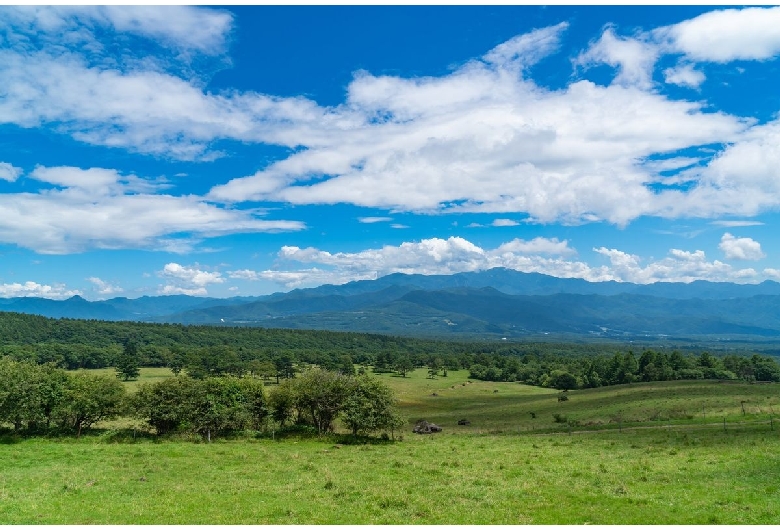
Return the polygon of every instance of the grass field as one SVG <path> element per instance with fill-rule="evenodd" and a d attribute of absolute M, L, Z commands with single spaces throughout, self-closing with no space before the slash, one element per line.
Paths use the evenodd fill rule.
<path fill-rule="evenodd" d="M 162 440 L 109 429 L 80 438 L 32 439 L 5 437 L 0 446 L 0 522 L 10 524 L 692 524 L 775 524 L 780 518 L 780 426 L 769 421 L 780 400 L 779 386 L 705 382 L 654 383 L 569 392 L 569 401 L 559 402 L 555 391 L 511 383 L 468 382 L 465 372 L 450 372 L 449 377 L 429 380 L 422 369 L 407 377 L 379 376 L 395 388 L 409 419 L 425 418 L 445 427 L 440 435 L 418 436 L 405 429 L 403 442 L 348 445 L 335 439 L 247 438 L 206 442 Z M 143 370 L 142 380 L 166 374 Z M 569 423 L 556 423 L 553 413 L 568 417 Z M 470 419 L 471 426 L 456 426 L 460 418 Z"/>

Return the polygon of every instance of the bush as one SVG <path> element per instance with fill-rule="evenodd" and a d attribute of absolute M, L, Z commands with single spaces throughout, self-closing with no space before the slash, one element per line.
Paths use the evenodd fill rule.
<path fill-rule="evenodd" d="M 158 383 L 142 385 L 130 401 L 135 416 L 144 420 L 160 434 L 184 430 L 209 435 L 223 432 L 238 431 L 250 428 L 260 429 L 268 413 L 268 408 L 262 381 L 248 378 L 240 379 L 232 376 L 216 377 L 207 377 L 199 381 L 184 375 L 157 382 Z"/>

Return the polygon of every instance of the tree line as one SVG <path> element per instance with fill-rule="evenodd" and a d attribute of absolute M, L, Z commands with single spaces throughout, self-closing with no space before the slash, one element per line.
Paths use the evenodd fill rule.
<path fill-rule="evenodd" d="M 716 357 L 708 352 L 683 354 L 679 351 L 663 352 L 647 349 L 637 356 L 631 351 L 609 355 L 552 358 L 548 356 L 536 356 L 526 355 L 519 357 L 486 356 L 470 366 L 470 378 L 494 381 L 517 381 L 529 384 L 564 389 L 591 388 L 637 382 L 708 379 L 772 382 L 780 382 L 780 367 L 773 357 L 754 354 L 750 356 L 730 354 Z"/>
<path fill-rule="evenodd" d="M 683 351 L 646 349 L 637 355 L 618 344 L 519 343 L 498 341 L 450 341 L 347 332 L 158 324 L 57 319 L 13 313 L 0 313 L 0 356 L 70 369 L 116 367 L 125 379 L 134 379 L 139 367 L 169 367 L 175 374 L 184 373 L 196 379 L 221 376 L 252 377 L 279 382 L 293 377 L 300 367 L 315 366 L 345 375 L 353 375 L 357 364 L 362 371 L 395 372 L 403 376 L 413 369 L 427 368 L 431 377 L 446 376 L 448 370 L 468 369 L 472 378 L 493 381 L 518 381 L 533 385 L 561 388 L 585 388 L 642 381 L 658 381 L 678 379 L 740 379 L 748 381 L 780 381 L 780 370 L 773 356 L 753 354 L 716 355 L 694 349 Z"/>
<path fill-rule="evenodd" d="M 228 375 L 197 378 L 182 374 L 158 382 L 141 384 L 136 392 L 128 394 L 118 378 L 81 371 L 72 373 L 48 364 L 42 365 L 0 357 L 0 425 L 8 425 L 16 431 L 29 433 L 66 432 L 80 434 L 100 421 L 124 417 L 138 418 L 160 435 L 182 432 L 198 434 L 208 438 L 226 433 L 244 431 L 265 431 L 292 426 L 308 426 L 320 433 L 333 432 L 337 418 L 356 436 L 373 434 L 380 431 L 392 433 L 405 423 L 399 412 L 394 394 L 384 383 L 368 375 L 349 376 L 315 367 L 309 368 L 267 393 L 263 381 L 254 377 L 239 377 Z"/>

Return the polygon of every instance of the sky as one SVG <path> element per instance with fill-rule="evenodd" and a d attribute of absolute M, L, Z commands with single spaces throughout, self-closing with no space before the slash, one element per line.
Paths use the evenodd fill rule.
<path fill-rule="evenodd" d="M 250 6 L 228 7 L 170 6 L 0 7 L 0 297 L 33 296 L 62 299 L 77 295 L 91 300 L 175 294 L 221 297 L 248 296 L 378 277 L 392 273 L 449 274 L 500 267 L 591 281 L 658 282 L 723 281 L 751 283 L 780 279 L 780 7 L 628 6 Z"/>

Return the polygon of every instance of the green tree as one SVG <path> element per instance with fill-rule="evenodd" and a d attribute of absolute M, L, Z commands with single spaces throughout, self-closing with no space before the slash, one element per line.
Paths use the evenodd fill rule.
<path fill-rule="evenodd" d="M 438 375 L 443 363 L 440 357 L 432 357 L 428 363 L 428 377 L 433 380 Z"/>
<path fill-rule="evenodd" d="M 234 377 L 209 377 L 197 382 L 196 392 L 193 397 L 193 414 L 191 420 L 194 431 L 210 438 L 212 434 L 224 432 L 244 430 L 252 421 L 252 415 L 246 394 L 242 390 L 242 385 L 239 379 Z"/>
<path fill-rule="evenodd" d="M 39 385 L 42 379 L 40 367 L 30 362 L 20 362 L 5 358 L 0 358 L 0 423 L 11 423 L 16 431 L 31 426 L 40 421 L 44 420 Z"/>
<path fill-rule="evenodd" d="M 288 353 L 284 353 L 275 357 L 273 361 L 276 368 L 276 372 L 277 384 L 281 378 L 289 379 L 295 376 L 295 369 L 292 356 Z"/>
<path fill-rule="evenodd" d="M 354 376 L 356 372 L 353 361 L 350 355 L 343 355 L 339 357 L 338 372 L 344 375 L 349 376 Z"/>
<path fill-rule="evenodd" d="M 572 374 L 562 370 L 553 370 L 550 374 L 548 381 L 548 385 L 559 390 L 569 390 L 577 388 L 577 378 Z"/>
<path fill-rule="evenodd" d="M 140 385 L 130 399 L 130 405 L 134 416 L 144 420 L 160 435 L 175 431 L 188 426 L 192 419 L 194 398 L 197 391 L 196 380 L 188 376 L 181 376 L 165 379 L 155 383 L 145 383 Z"/>
<path fill-rule="evenodd" d="M 63 401 L 59 410 L 55 412 L 59 417 L 60 425 L 65 428 L 76 430 L 80 437 L 83 428 L 88 428 L 98 421 L 112 419 L 118 416 L 125 398 L 125 387 L 114 378 L 79 372 L 75 374 L 70 374 Z"/>
<path fill-rule="evenodd" d="M 282 428 L 287 423 L 292 421 L 296 410 L 296 396 L 295 381 L 291 379 L 285 379 L 269 393 L 268 400 L 272 419 L 279 423 Z"/>
<path fill-rule="evenodd" d="M 399 427 L 404 423 L 396 407 L 396 399 L 391 389 L 378 379 L 370 376 L 359 376 L 349 386 L 348 393 L 343 405 L 342 416 L 343 422 L 352 432 L 354 436 L 367 434 L 382 430 L 391 430 Z"/>
<path fill-rule="evenodd" d="M 262 382 L 258 380 L 249 378 L 242 378 L 237 380 L 238 385 L 243 396 L 243 406 L 245 406 L 248 413 L 249 421 L 249 426 L 255 430 L 260 430 L 269 414 L 269 406 L 268 399 L 264 390 L 264 386 Z"/>
<path fill-rule="evenodd" d="M 140 374 L 140 363 L 138 349 L 136 343 L 133 341 L 129 341 L 125 343 L 122 353 L 117 358 L 115 362 L 116 366 L 117 377 L 122 379 L 125 381 L 137 379 Z"/>
<path fill-rule="evenodd" d="M 402 355 L 396 359 L 394 366 L 394 370 L 399 373 L 402 377 L 406 377 L 406 374 L 414 368 L 411 358 L 407 355 Z"/>
<path fill-rule="evenodd" d="M 333 422 L 338 415 L 343 405 L 348 392 L 348 378 L 340 374 L 316 368 L 310 368 L 302 373 L 295 383 L 296 406 L 300 412 L 306 414 L 320 433 L 333 430 Z"/>

